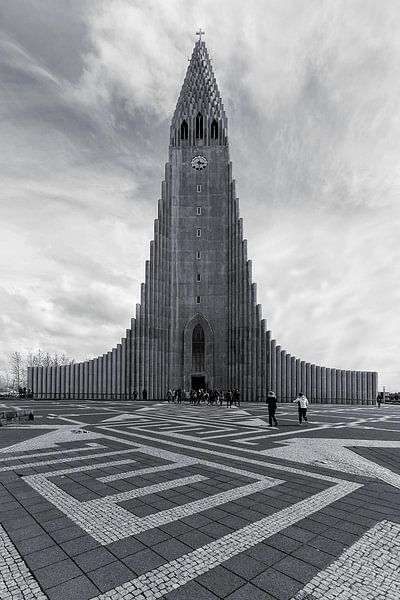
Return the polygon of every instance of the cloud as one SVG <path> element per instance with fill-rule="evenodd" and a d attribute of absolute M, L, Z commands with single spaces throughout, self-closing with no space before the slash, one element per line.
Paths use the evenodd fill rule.
<path fill-rule="evenodd" d="M 138 301 L 168 149 L 169 124 L 184 76 L 197 28 L 202 25 L 229 120 L 230 148 L 259 299 L 274 336 L 290 352 L 315 363 L 344 368 L 378 370 L 386 387 L 400 388 L 397 341 L 400 337 L 399 299 L 399 272 L 400 104 L 400 13 L 394 0 L 381 5 L 371 0 L 347 2 L 254 0 L 250 5 L 230 0 L 189 2 L 168 0 L 62 3 L 29 1 L 21 5 L 12 2 L 2 8 L 0 39 L 1 116 L 0 215 L 2 226 L 0 264 L 2 292 L 0 296 L 1 334 L 0 364 L 6 365 L 8 353 L 24 347 L 64 352 L 78 359 L 105 352 L 119 341 Z"/>

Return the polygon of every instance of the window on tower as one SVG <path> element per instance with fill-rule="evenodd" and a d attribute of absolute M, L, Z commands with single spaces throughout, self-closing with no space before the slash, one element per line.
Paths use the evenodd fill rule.
<path fill-rule="evenodd" d="M 205 336 L 204 331 L 200 324 L 197 324 L 194 329 L 192 335 L 192 367 L 193 371 L 198 372 L 204 371 L 205 365 Z"/>
<path fill-rule="evenodd" d="M 201 237 L 201 230 L 199 227 L 197 230 L 197 237 Z"/>
<path fill-rule="evenodd" d="M 218 123 L 215 119 L 212 121 L 211 128 L 211 139 L 218 139 Z"/>
<path fill-rule="evenodd" d="M 203 137 L 203 118 L 201 114 L 202 113 L 198 113 L 196 119 L 196 138 L 198 139 L 202 139 Z"/>
<path fill-rule="evenodd" d="M 196 213 L 197 215 L 201 215 L 201 207 L 199 206 L 197 206 L 197 210 Z"/>
<path fill-rule="evenodd" d="M 180 134 L 181 140 L 187 140 L 188 138 L 188 125 L 185 119 L 182 123 L 181 125 Z"/>
<path fill-rule="evenodd" d="M 201 251 L 197 251 L 196 256 L 197 259 L 201 259 Z"/>
<path fill-rule="evenodd" d="M 197 273 L 197 281 L 200 282 L 201 280 L 201 274 L 199 273 Z"/>

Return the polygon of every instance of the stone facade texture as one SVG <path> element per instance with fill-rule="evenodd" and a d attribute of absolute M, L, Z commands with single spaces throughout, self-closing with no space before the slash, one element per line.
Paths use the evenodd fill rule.
<path fill-rule="evenodd" d="M 170 128 L 169 160 L 166 166 L 154 229 L 154 239 L 150 244 L 150 257 L 145 266 L 145 281 L 141 287 L 140 303 L 136 305 L 136 315 L 122 340 L 111 351 L 84 363 L 59 367 L 37 367 L 28 369 L 29 385 L 36 398 L 117 398 L 142 397 L 144 389 L 150 399 L 164 399 L 168 389 L 199 387 L 226 389 L 238 388 L 244 401 L 264 401 L 268 390 L 275 390 L 280 401 L 290 401 L 301 390 L 315 402 L 372 403 L 376 397 L 377 373 L 329 369 L 305 362 L 287 352 L 273 339 L 257 301 L 256 285 L 252 280 L 252 265 L 247 256 L 247 243 L 244 237 L 229 155 L 226 114 L 204 41 L 199 40 L 195 45 Z"/>

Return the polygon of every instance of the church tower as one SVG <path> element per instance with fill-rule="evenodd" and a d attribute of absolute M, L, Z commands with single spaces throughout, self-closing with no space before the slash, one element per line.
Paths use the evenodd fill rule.
<path fill-rule="evenodd" d="M 170 127 L 169 156 L 154 225 L 154 239 L 150 244 L 150 259 L 146 261 L 145 280 L 141 287 L 140 303 L 136 305 L 136 315 L 120 344 L 104 355 L 83 363 L 58 367 L 30 368 L 28 384 L 36 397 L 81 398 L 124 398 L 141 397 L 145 389 L 148 398 L 163 399 L 169 388 L 196 388 L 239 389 L 243 401 L 263 401 L 268 390 L 275 390 L 280 401 L 289 401 L 301 390 L 315 402 L 371 402 L 376 396 L 377 374 L 325 368 L 305 362 L 289 354 L 272 340 L 256 298 L 256 286 L 252 281 L 251 261 L 247 257 L 247 245 L 244 239 L 229 154 L 227 119 L 206 46 L 199 31 Z"/>

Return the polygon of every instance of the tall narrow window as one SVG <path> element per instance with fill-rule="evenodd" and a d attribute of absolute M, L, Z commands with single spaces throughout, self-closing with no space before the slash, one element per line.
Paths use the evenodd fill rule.
<path fill-rule="evenodd" d="M 201 114 L 202 113 L 198 113 L 196 117 L 196 138 L 198 139 L 202 139 L 203 137 L 203 118 Z"/>
<path fill-rule="evenodd" d="M 185 119 L 182 123 L 181 125 L 180 134 L 181 140 L 187 140 L 188 138 L 188 125 Z"/>
<path fill-rule="evenodd" d="M 197 259 L 201 259 L 201 251 L 197 251 L 196 256 Z"/>
<path fill-rule="evenodd" d="M 212 121 L 211 128 L 211 139 L 218 139 L 218 123 L 215 119 Z"/>
<path fill-rule="evenodd" d="M 200 282 L 201 280 L 201 274 L 199 273 L 197 273 L 197 282 Z"/>
<path fill-rule="evenodd" d="M 202 188 L 201 184 L 198 184 L 196 190 L 197 188 L 197 192 L 200 193 L 202 189 Z"/>
<path fill-rule="evenodd" d="M 197 237 L 201 237 L 201 230 L 199 227 L 197 230 Z"/>
<path fill-rule="evenodd" d="M 196 296 L 196 303 L 199 304 L 201 303 L 201 298 L 200 296 Z"/>
<path fill-rule="evenodd" d="M 200 372 L 204 371 L 205 367 L 205 338 L 204 331 L 200 324 L 197 324 L 193 330 L 192 339 L 192 370 L 195 372 Z"/>
<path fill-rule="evenodd" d="M 196 213 L 197 215 L 201 215 L 201 213 L 202 211 L 200 206 L 197 206 L 197 210 Z"/>

